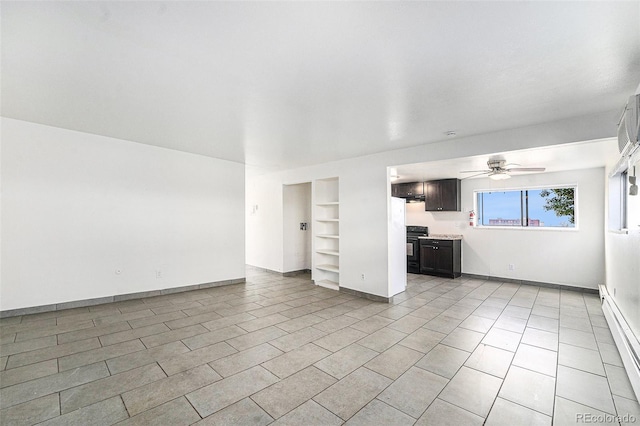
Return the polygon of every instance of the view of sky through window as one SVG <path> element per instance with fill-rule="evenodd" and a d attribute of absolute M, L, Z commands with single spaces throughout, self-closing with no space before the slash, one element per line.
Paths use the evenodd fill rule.
<path fill-rule="evenodd" d="M 557 205 L 552 206 L 549 200 L 556 195 L 552 189 L 545 190 L 551 195 L 543 196 L 545 189 L 530 189 L 526 190 L 517 190 L 494 192 L 477 192 L 478 226 L 522 226 L 528 211 L 528 227 L 575 227 L 570 215 L 566 214 L 556 215 Z M 569 210 L 573 213 L 573 196 L 575 189 L 569 191 L 571 195 L 570 200 L 561 200 L 569 204 Z M 548 205 L 549 209 L 544 208 Z"/>

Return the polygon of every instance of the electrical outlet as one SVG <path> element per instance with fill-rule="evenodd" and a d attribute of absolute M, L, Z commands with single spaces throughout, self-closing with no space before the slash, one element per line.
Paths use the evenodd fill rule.
<path fill-rule="evenodd" d="M 514 264 L 508 264 L 508 270 L 510 271 L 514 271 L 515 269 L 515 268 Z"/>
<path fill-rule="evenodd" d="M 161 279 L 162 277 L 162 271 L 160 270 L 156 270 L 156 277 L 157 279 Z"/>
<path fill-rule="evenodd" d="M 361 275 L 361 280 L 364 281 L 365 279 L 365 275 L 363 272 Z"/>

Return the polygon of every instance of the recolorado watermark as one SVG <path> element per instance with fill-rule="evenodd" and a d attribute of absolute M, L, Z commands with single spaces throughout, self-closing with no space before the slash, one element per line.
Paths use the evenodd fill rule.
<path fill-rule="evenodd" d="M 623 423 L 635 423 L 637 419 L 634 415 L 628 414 L 621 415 L 616 416 L 608 414 L 599 414 L 599 415 L 588 413 L 576 413 L 576 423 L 583 423 L 587 424 L 592 423 L 610 423 L 614 424 Z"/>

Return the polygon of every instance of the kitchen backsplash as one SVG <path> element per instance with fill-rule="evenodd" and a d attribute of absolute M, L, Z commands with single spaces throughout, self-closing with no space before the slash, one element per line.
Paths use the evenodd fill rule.
<path fill-rule="evenodd" d="M 469 227 L 469 212 L 425 212 L 424 207 L 424 203 L 406 203 L 406 225 L 429 226 L 429 234 L 464 234 Z"/>

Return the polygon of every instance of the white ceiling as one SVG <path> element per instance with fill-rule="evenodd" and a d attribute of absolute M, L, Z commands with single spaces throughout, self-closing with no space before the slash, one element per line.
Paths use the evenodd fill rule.
<path fill-rule="evenodd" d="M 640 2 L 152 2 L 1 2 L 2 116 L 196 153 L 268 168 L 290 168 L 444 140 L 446 131 L 453 130 L 461 137 L 619 109 L 640 82 Z"/>
<path fill-rule="evenodd" d="M 390 169 L 390 174 L 398 176 L 394 183 L 410 182 L 449 178 L 487 178 L 486 174 L 478 177 L 478 173 L 460 173 L 464 170 L 488 170 L 487 163 L 488 159 L 504 159 L 508 163 L 518 164 L 512 167 L 545 167 L 544 173 L 602 167 L 612 163 L 620 156 L 616 139 L 602 140 L 574 143 L 531 149 L 495 153 L 490 155 L 472 156 L 432 162 L 398 165 Z M 513 172 L 509 174 L 514 176 L 534 173 Z"/>

